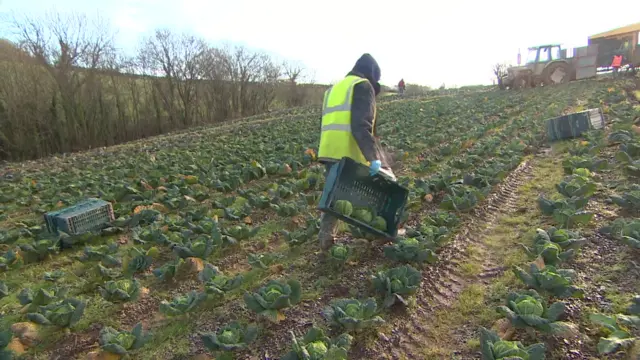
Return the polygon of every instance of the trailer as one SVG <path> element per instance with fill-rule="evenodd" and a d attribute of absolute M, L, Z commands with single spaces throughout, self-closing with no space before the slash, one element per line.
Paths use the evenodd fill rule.
<path fill-rule="evenodd" d="M 613 57 L 617 55 L 622 55 L 622 67 L 625 67 L 634 72 L 640 65 L 640 23 L 636 23 L 590 36 L 588 40 L 589 45 L 598 45 L 599 51 L 598 51 L 596 64 L 599 71 L 610 71 Z"/>

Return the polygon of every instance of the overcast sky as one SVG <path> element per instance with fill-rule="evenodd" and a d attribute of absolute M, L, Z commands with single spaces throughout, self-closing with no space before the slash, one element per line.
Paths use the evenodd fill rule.
<path fill-rule="evenodd" d="M 316 81 L 326 83 L 342 78 L 362 53 L 369 52 L 377 59 L 382 69 L 382 83 L 389 85 L 396 84 L 402 76 L 406 82 L 437 86 L 443 83 L 449 86 L 491 83 L 491 64 L 504 61 L 515 63 L 518 49 L 525 55 L 527 46 L 548 43 L 560 43 L 567 46 L 585 46 L 589 35 L 640 21 L 640 1 L 625 1 L 609 8 L 577 0 L 539 0 L 535 1 L 471 0 L 440 1 L 428 0 L 327 0 L 317 1 L 283 0 L 114 0 L 0 0 L 0 12 L 37 15 L 53 9 L 59 12 L 82 12 L 92 15 L 98 13 L 107 18 L 118 32 L 118 45 L 125 51 L 133 52 L 141 38 L 159 27 L 198 34 L 213 43 L 232 42 L 267 51 L 284 58 L 300 61 L 315 73 Z"/>

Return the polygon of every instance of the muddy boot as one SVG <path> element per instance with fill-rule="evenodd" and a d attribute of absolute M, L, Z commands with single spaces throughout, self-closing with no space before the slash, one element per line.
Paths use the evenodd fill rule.
<path fill-rule="evenodd" d="M 321 217 L 320 229 L 318 235 L 319 242 L 320 248 L 324 251 L 328 251 L 334 243 L 334 238 L 338 222 L 338 219 L 330 215 L 323 213 Z"/>

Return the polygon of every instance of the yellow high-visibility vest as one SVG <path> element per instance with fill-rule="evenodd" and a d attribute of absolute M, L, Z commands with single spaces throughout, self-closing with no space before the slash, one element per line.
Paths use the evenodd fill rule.
<path fill-rule="evenodd" d="M 330 88 L 325 92 L 322 110 L 322 114 L 321 135 L 318 156 L 319 160 L 326 159 L 334 160 L 338 161 L 344 157 L 348 157 L 361 163 L 367 165 L 369 164 L 359 147 L 351 131 L 351 109 L 353 98 L 353 90 L 355 85 L 369 80 L 356 76 L 350 75 Z M 372 134 L 374 133 L 375 123 L 375 109 L 372 127 Z"/>

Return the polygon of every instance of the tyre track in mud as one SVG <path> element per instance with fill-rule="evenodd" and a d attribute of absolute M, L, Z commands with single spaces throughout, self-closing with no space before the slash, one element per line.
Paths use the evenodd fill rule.
<path fill-rule="evenodd" d="M 382 335 L 372 347 L 354 349 L 351 358 L 358 359 L 421 359 L 421 350 L 429 340 L 429 325 L 431 317 L 437 310 L 450 307 L 466 286 L 476 282 L 489 283 L 491 279 L 501 275 L 505 268 L 495 267 L 488 249 L 482 240 L 496 227 L 496 220 L 502 215 L 516 211 L 517 189 L 533 176 L 531 161 L 525 161 L 512 171 L 502 184 L 498 185 L 498 189 L 490 194 L 486 200 L 469 215 L 461 217 L 463 224 L 449 244 L 438 253 L 440 260 L 435 264 L 423 270 L 423 280 L 420 288 L 416 295 L 416 306 L 411 314 L 406 313 L 387 321 L 392 323 L 391 335 Z M 464 277 L 460 270 L 459 265 L 470 259 L 482 265 L 481 273 L 473 278 Z M 475 246 L 474 254 L 469 254 L 466 250 L 469 245 Z"/>

